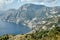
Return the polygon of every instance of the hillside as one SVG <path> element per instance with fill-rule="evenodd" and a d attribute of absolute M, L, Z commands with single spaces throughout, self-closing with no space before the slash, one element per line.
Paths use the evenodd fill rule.
<path fill-rule="evenodd" d="M 27 26 L 32 29 L 32 31 L 26 34 L 19 34 L 14 36 L 12 35 L 6 34 L 0 37 L 0 40 L 60 40 L 60 7 L 56 6 L 57 7 L 49 7 L 42 5 L 26 4 L 24 5 L 22 5 L 18 10 L 12 9 L 8 10 L 5 12 L 4 13 L 1 17 L 2 21 L 15 23 L 18 24 L 22 24 L 26 26 Z"/>
<path fill-rule="evenodd" d="M 14 35 L 10 35 L 6 34 L 8 35 L 2 35 L 4 36 L 0 37 L 0 40 L 60 40 L 60 17 L 58 16 L 53 16 L 55 17 L 45 19 L 47 22 L 43 24 L 39 24 L 32 30 L 35 30 L 27 34 L 20 34 L 13 36 Z"/>
<path fill-rule="evenodd" d="M 25 4 L 23 5 L 19 8 L 17 10 L 15 9 L 10 9 L 4 12 L 2 16 L 1 17 L 2 21 L 9 22 L 13 23 L 20 24 L 27 26 L 32 29 L 32 28 L 36 27 L 37 24 L 42 24 L 44 22 L 40 22 L 43 20 L 50 17 L 53 17 L 53 15 L 58 15 L 59 17 L 60 11 L 60 7 L 59 6 L 53 7 L 48 7 L 44 5 L 40 5 L 30 4 Z"/>

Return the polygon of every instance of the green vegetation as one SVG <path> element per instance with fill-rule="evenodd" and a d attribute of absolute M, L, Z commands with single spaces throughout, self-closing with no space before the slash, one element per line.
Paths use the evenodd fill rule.
<path fill-rule="evenodd" d="M 13 35 L 10 35 L 6 34 L 2 36 L 0 36 L 0 40 L 8 40 L 8 39 L 13 37 Z"/>
<path fill-rule="evenodd" d="M 2 36 L 1 35 L 0 40 L 5 40 L 9 39 L 8 35 L 7 34 Z"/>
<path fill-rule="evenodd" d="M 37 28 L 39 28 L 38 30 L 36 30 L 34 28 L 35 32 L 33 32 L 29 34 L 16 35 L 16 36 L 8 35 L 8 34 L 4 35 L 0 37 L 0 40 L 60 40 L 60 26 L 59 26 L 59 20 L 57 20 L 57 23 L 55 22 L 56 23 L 52 22 L 49 20 L 49 21 L 47 20 L 48 22 L 44 26 L 46 26 L 47 28 L 46 30 L 42 29 L 43 26 L 41 27 L 41 26 L 37 25 Z M 49 23 L 50 21 L 51 23 Z M 56 18 L 55 18 L 56 19 Z M 56 21 L 56 20 L 55 20 Z M 39 28 L 40 27 L 40 28 Z"/>
<path fill-rule="evenodd" d="M 56 26 L 52 28 L 54 29 L 46 30 L 41 29 L 41 31 L 39 30 L 40 31 L 36 31 L 36 33 L 27 34 L 19 35 L 19 38 L 17 35 L 15 39 L 12 40 L 58 40 L 58 35 L 60 38 L 60 27 L 56 25 L 54 25 Z M 10 35 L 6 35 L 8 34 L 2 36 L 1 35 L 0 40 L 6 40 L 10 39 Z M 11 36 L 11 38 L 12 38 L 12 37 Z"/>

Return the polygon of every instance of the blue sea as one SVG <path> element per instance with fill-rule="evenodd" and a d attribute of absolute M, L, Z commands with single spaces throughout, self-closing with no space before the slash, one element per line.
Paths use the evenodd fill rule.
<path fill-rule="evenodd" d="M 0 18 L 0 36 L 6 34 L 16 34 L 14 35 L 19 34 L 24 34 L 30 32 L 32 30 L 30 28 L 21 24 L 17 24 L 13 23 L 3 22 Z"/>

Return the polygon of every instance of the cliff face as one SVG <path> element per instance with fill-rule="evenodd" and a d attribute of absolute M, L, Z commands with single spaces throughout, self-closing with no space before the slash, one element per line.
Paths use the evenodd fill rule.
<path fill-rule="evenodd" d="M 36 27 L 32 30 L 35 30 L 31 32 L 26 34 L 19 34 L 15 36 L 9 35 L 5 35 L 1 37 L 0 38 L 2 40 L 60 40 L 60 18 L 57 14 L 56 16 L 54 16 L 50 18 L 45 19 L 43 20 L 48 21 L 46 23 L 42 24 L 38 24 L 37 27 Z"/>
<path fill-rule="evenodd" d="M 16 23 L 17 24 L 22 24 L 31 28 L 32 28 L 32 31 L 26 34 L 20 35 L 22 34 L 14 36 L 5 35 L 1 37 L 3 38 L 0 38 L 2 40 L 60 40 L 60 7 L 47 7 L 43 5 L 38 5 L 30 4 L 26 4 L 22 6 L 17 10 L 13 9 L 7 10 L 9 11 L 3 12 L 6 14 L 3 14 L 2 19 L 3 21 Z"/>
<path fill-rule="evenodd" d="M 21 24 L 20 23 L 31 28 L 37 27 L 35 26 L 38 24 L 43 24 L 45 22 L 40 22 L 43 20 L 50 17 L 53 17 L 53 15 L 57 15 L 60 16 L 60 7 L 49 7 L 42 5 L 29 4 L 24 4 L 26 5 L 22 5 L 19 9 L 16 9 L 18 10 L 12 9 L 5 11 L 3 15 L 2 16 L 2 20 L 8 22 L 12 22 L 17 24 Z"/>

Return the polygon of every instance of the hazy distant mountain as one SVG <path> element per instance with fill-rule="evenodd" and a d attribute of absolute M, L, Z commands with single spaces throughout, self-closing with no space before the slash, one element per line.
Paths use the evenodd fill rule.
<path fill-rule="evenodd" d="M 49 7 L 42 5 L 29 4 L 24 4 L 26 5 L 22 5 L 18 10 L 12 9 L 9 10 L 4 12 L 4 15 L 2 16 L 2 20 L 8 22 L 12 22 L 18 24 L 22 23 L 22 24 L 30 27 L 30 28 L 34 27 L 38 24 L 43 24 L 47 21 L 41 21 L 44 19 L 54 17 L 52 16 L 56 15 L 60 16 L 60 7 L 56 6 L 58 7 Z"/>

